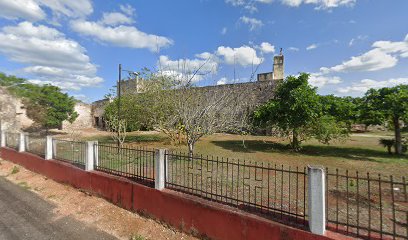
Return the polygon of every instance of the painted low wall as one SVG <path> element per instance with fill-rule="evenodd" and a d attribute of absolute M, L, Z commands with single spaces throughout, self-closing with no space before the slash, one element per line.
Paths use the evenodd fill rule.
<path fill-rule="evenodd" d="M 54 160 L 45 160 L 37 156 L 27 153 L 21 153 L 5 148 L 1 148 L 1 158 L 16 163 L 34 172 L 41 174 L 58 182 L 64 183 L 102 197 L 116 205 L 128 210 L 140 213 L 167 223 L 183 231 L 208 237 L 212 239 L 227 239 L 240 240 L 248 239 L 289 240 L 293 239 L 308 240 L 343 239 L 351 239 L 341 235 L 329 232 L 324 236 L 315 235 L 309 232 L 283 225 L 252 214 L 243 212 L 234 208 L 211 202 L 192 196 L 168 190 L 161 191 L 118 177 L 95 171 L 87 172 L 67 163 Z"/>

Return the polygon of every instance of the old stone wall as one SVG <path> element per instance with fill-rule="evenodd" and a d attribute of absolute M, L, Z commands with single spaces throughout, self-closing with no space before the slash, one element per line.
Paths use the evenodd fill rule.
<path fill-rule="evenodd" d="M 93 127 L 92 116 L 92 105 L 80 102 L 75 103 L 75 110 L 78 114 L 77 118 L 72 124 L 65 120 L 62 124 L 62 129 L 64 130 L 68 130 L 73 128 L 76 129 L 82 129 L 91 128 Z"/>
<path fill-rule="evenodd" d="M 4 88 L 0 88 L 0 118 L 3 124 L 4 123 L 6 128 L 13 131 L 17 131 L 21 129 L 29 128 L 33 123 L 31 119 L 27 117 L 26 109 L 21 99 L 15 97 L 11 94 Z"/>

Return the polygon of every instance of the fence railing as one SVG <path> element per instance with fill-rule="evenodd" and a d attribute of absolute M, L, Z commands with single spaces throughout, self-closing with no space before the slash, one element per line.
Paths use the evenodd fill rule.
<path fill-rule="evenodd" d="M 155 173 L 155 151 L 150 149 L 142 148 L 121 148 L 113 145 L 95 144 L 94 147 L 98 153 L 98 157 L 95 161 L 95 170 L 106 172 L 111 174 L 118 175 L 140 182 L 144 182 L 148 185 L 154 185 Z"/>
<path fill-rule="evenodd" d="M 407 190 L 408 186 L 405 177 L 397 179 L 392 176 L 372 175 L 368 173 L 362 174 L 358 172 L 340 171 L 330 171 L 326 169 L 326 183 L 327 208 L 327 220 L 331 229 L 351 235 L 362 237 L 389 237 L 403 239 L 408 239 L 408 194 Z"/>
<path fill-rule="evenodd" d="M 189 157 L 187 154 L 166 152 L 167 164 L 166 188 L 191 194 L 213 201 L 219 202 L 268 217 L 293 225 L 307 225 L 307 173 L 305 168 L 294 168 L 254 162 L 205 156 L 199 156 Z"/>
<path fill-rule="evenodd" d="M 46 145 L 46 138 L 44 137 L 32 135 L 29 134 L 25 136 L 25 151 L 39 156 L 41 157 L 45 157 Z"/>
<path fill-rule="evenodd" d="M 20 134 L 18 133 L 14 133 L 8 132 L 6 133 L 5 142 L 7 147 L 12 148 L 16 150 L 18 150 L 19 146 Z"/>
<path fill-rule="evenodd" d="M 64 161 L 78 166 L 84 168 L 85 166 L 87 155 L 87 146 L 86 142 L 80 142 L 64 140 L 57 139 L 53 139 L 52 142 L 53 154 L 53 158 L 57 160 Z"/>
<path fill-rule="evenodd" d="M 121 176 L 145 185 L 162 189 L 163 187 L 227 205 L 287 224 L 302 228 L 310 225 L 313 214 L 311 196 L 317 194 L 311 189 L 318 187 L 308 181 L 310 176 L 316 176 L 304 168 L 285 167 L 280 165 L 206 156 L 190 156 L 183 153 L 132 147 L 120 148 L 114 145 L 80 142 L 38 137 L 29 135 L 22 140 L 19 134 L 1 132 L 1 146 L 22 150 L 42 156 L 49 154 L 54 159 L 64 161 L 87 170 L 95 170 Z M 331 170 L 326 168 L 323 181 L 325 185 L 320 196 L 325 196 L 326 217 L 327 229 L 340 232 L 344 234 L 368 239 L 375 238 L 408 239 L 408 184 L 405 177 L 397 178 L 391 176 L 375 175 L 344 170 Z M 25 148 L 19 147 L 23 142 Z M 164 164 L 164 172 L 160 169 Z"/>

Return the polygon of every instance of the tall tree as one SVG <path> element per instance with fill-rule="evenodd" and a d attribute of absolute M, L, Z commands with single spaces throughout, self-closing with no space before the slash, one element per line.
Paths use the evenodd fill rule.
<path fill-rule="evenodd" d="M 370 124 L 384 124 L 391 122 L 394 130 L 395 142 L 395 151 L 398 155 L 402 153 L 402 143 L 401 128 L 402 122 L 408 122 L 408 85 L 398 85 L 398 86 L 389 88 L 373 89 L 368 90 L 362 101 L 361 109 L 361 118 L 366 122 Z"/>
<path fill-rule="evenodd" d="M 327 144 L 332 140 L 347 135 L 347 129 L 339 121 L 328 113 L 333 110 L 333 116 L 335 109 L 329 110 L 323 106 L 321 97 L 316 93 L 316 89 L 308 84 L 309 74 L 301 73 L 298 77 L 290 76 L 277 87 L 275 98 L 258 108 L 254 113 L 254 122 L 258 125 L 275 129 L 282 135 L 289 137 L 292 149 L 299 150 L 302 141 L 315 136 L 321 142 Z"/>

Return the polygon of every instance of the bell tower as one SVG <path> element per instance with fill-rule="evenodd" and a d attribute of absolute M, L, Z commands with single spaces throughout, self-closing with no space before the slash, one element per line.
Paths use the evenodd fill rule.
<path fill-rule="evenodd" d="M 273 71 L 273 80 L 283 80 L 284 78 L 284 56 L 282 52 L 282 47 L 280 50 L 280 54 L 276 56 L 274 56 Z"/>

